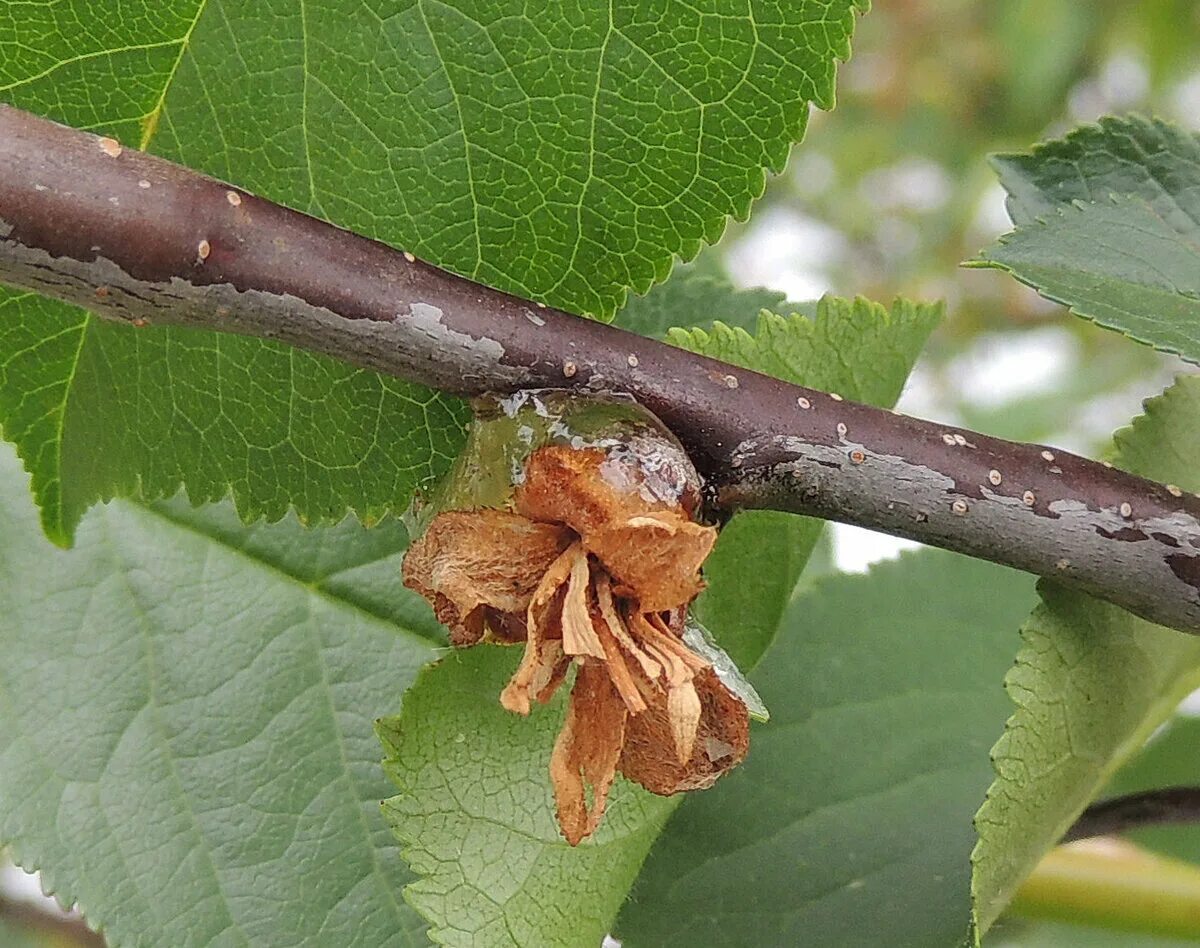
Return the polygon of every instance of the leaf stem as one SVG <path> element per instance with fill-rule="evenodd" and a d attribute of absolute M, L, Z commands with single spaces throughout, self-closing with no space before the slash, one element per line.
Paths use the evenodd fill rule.
<path fill-rule="evenodd" d="M 771 508 L 855 524 L 1034 572 L 1104 598 L 1156 623 L 1200 633 L 1200 498 L 1055 449 L 1014 443 L 892 413 L 741 369 L 473 283 L 393 249 L 107 139 L 60 126 L 11 107 L 0 108 L 0 281 L 86 307 L 100 316 L 133 325 L 174 325 L 274 339 L 461 396 L 549 387 L 629 393 L 661 418 L 682 442 L 708 483 L 711 509 L 720 516 L 742 508 Z"/>
<path fill-rule="evenodd" d="M 1096 926 L 1114 930 L 1200 940 L 1200 868 L 1185 862 L 1153 854 L 1129 842 L 1109 838 L 1072 843 L 1052 850 L 1024 882 L 1010 906 L 1012 915 Z"/>

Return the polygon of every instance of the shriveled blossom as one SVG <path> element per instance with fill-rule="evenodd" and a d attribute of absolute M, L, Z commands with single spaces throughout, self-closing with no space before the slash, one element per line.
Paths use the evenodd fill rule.
<path fill-rule="evenodd" d="M 698 477 L 679 445 L 652 417 L 633 413 L 604 429 L 603 436 L 581 437 L 557 422 L 546 427 L 549 435 L 511 466 L 513 486 L 502 507 L 473 506 L 439 512 L 410 550 L 404 564 L 404 582 L 430 601 L 456 647 L 485 641 L 524 642 L 523 660 L 499 698 L 505 709 L 524 715 L 553 696 L 574 663 L 576 672 L 566 717 L 552 752 L 550 770 L 560 828 L 573 846 L 597 830 L 617 770 L 659 795 L 704 788 L 744 758 L 749 744 L 747 706 L 723 683 L 710 663 L 682 640 L 688 605 L 704 586 L 699 569 L 715 543 L 716 529 L 693 521 L 699 501 Z M 563 395 L 542 394 L 535 404 L 547 417 L 546 400 L 561 412 Z"/>

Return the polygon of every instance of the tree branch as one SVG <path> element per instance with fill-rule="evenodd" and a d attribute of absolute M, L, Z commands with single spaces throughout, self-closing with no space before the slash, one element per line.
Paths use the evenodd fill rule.
<path fill-rule="evenodd" d="M 1128 830 L 1155 825 L 1183 825 L 1200 823 L 1200 787 L 1177 786 L 1155 789 L 1111 798 L 1090 805 L 1067 832 L 1060 842 L 1065 843 L 1093 837 L 1119 834 Z"/>
<path fill-rule="evenodd" d="M 459 395 L 550 387 L 628 392 L 657 414 L 679 437 L 707 479 L 715 509 L 771 508 L 851 523 L 1031 571 L 1097 595 L 1158 623 L 1200 633 L 1200 498 L 1057 450 L 1008 442 L 879 410 L 740 369 L 472 283 L 388 247 L 116 143 L 0 105 L 0 281 L 81 305 L 103 317 L 137 325 L 177 325 L 274 339 Z"/>

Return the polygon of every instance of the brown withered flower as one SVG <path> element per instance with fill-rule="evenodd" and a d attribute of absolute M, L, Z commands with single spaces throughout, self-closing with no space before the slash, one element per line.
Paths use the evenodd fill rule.
<path fill-rule="evenodd" d="M 444 504 L 404 559 L 404 582 L 431 602 L 456 647 L 486 641 L 525 644 L 523 660 L 499 698 L 505 709 L 524 715 L 553 696 L 574 663 L 576 672 L 565 721 L 552 752 L 550 768 L 560 829 L 573 846 L 594 832 L 601 820 L 616 770 L 659 795 L 707 787 L 746 756 L 749 737 L 747 705 L 723 682 L 712 662 L 683 642 L 688 606 L 703 587 L 699 569 L 715 543 L 716 529 L 696 522 L 700 479 L 677 441 L 647 412 L 625 401 L 580 408 L 580 400 L 562 393 L 528 393 L 521 400 L 487 406 L 458 469 L 474 478 L 474 486 Z M 478 485 L 499 462 L 509 487 L 497 506 L 483 506 Z M 480 432 L 489 417 L 514 422 L 498 432 Z"/>

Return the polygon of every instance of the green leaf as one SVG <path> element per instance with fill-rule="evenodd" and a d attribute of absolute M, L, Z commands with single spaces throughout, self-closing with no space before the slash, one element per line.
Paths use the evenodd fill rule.
<path fill-rule="evenodd" d="M 481 646 L 453 653 L 423 674 L 406 696 L 402 715 L 382 722 L 379 731 L 389 753 L 385 768 L 401 791 L 385 803 L 385 812 L 404 846 L 403 855 L 421 879 L 406 888 L 405 896 L 432 924 L 430 934 L 436 943 L 451 946 L 599 946 L 674 801 L 654 796 L 619 777 L 610 797 L 604 821 L 595 835 L 577 847 L 568 846 L 558 830 L 548 772 L 550 753 L 564 713 L 565 688 L 549 707 L 537 707 L 528 719 L 512 714 L 500 707 L 497 696 L 515 669 L 520 650 Z"/>
<path fill-rule="evenodd" d="M 973 856 L 974 913 L 979 931 L 986 931 L 1027 874 L 1117 769 L 1200 681 L 1200 639 L 1147 623 L 1116 607 L 1046 582 L 1040 588 L 1043 600 L 1022 629 L 1023 644 L 1005 685 L 1017 707 L 992 753 L 997 776 L 976 819 L 980 839 Z M 1200 490 L 1200 377 L 1183 376 L 1161 397 L 1147 402 L 1145 414 L 1116 435 L 1118 465 L 1137 474 Z"/>
<path fill-rule="evenodd" d="M 1083 317 L 1157 348 L 1200 362 L 1200 174 L 1200 137 L 1164 122 L 1126 116 L 1078 128 L 1064 138 L 1039 145 L 1029 154 L 1003 154 L 992 159 L 1008 195 L 1007 207 L 1017 229 L 969 265 L 1001 268 Z"/>
<path fill-rule="evenodd" d="M 709 331 L 672 329 L 669 340 L 690 350 L 797 383 L 839 393 L 851 399 L 886 407 L 894 405 L 923 345 L 942 315 L 942 306 L 896 301 L 891 309 L 860 299 L 850 301 L 827 297 L 817 304 L 815 317 L 760 314 L 755 335 L 718 323 Z M 742 669 L 753 667 L 778 630 L 781 617 L 823 526 L 823 521 L 775 511 L 747 511 L 736 515 L 724 529 L 704 569 L 709 588 L 696 603 L 696 614 Z"/>
<path fill-rule="evenodd" d="M 0 10 L 0 96 L 11 103 L 78 126 L 99 129 L 287 204 L 412 251 L 431 262 L 509 291 L 607 319 L 632 287 L 640 293 L 720 235 L 730 215 L 742 218 L 804 131 L 810 104 L 831 107 L 836 59 L 846 58 L 858 0 L 810 0 L 711 12 L 682 1 L 556 4 L 530 12 L 516 0 L 465 0 L 400 4 L 128 0 L 110 17 L 81 0 Z M 0 423 L 30 469 L 48 535 L 68 543 L 83 508 L 115 493 L 167 497 L 183 483 L 194 501 L 214 499 L 232 490 L 242 516 L 278 518 L 291 503 L 308 520 L 337 519 L 349 507 L 370 518 L 404 505 L 413 488 L 441 471 L 460 443 L 462 407 L 424 391 L 251 339 L 213 339 L 165 329 L 134 330 L 100 323 L 76 310 L 12 293 L 0 298 Z"/>
<path fill-rule="evenodd" d="M 1061 139 L 1040 143 L 1027 154 L 1014 153 L 994 155 L 991 161 L 1008 196 L 1007 207 L 1014 224 L 1024 226 L 1078 201 L 1098 203 L 1114 194 L 1141 198 L 1180 234 L 1200 225 L 1200 191 L 1196 190 L 1200 161 L 1200 136 L 1169 123 L 1135 116 L 1105 117 L 1098 124 L 1080 126 Z"/>
<path fill-rule="evenodd" d="M 293 506 L 306 521 L 327 522 L 342 518 L 350 506 L 369 522 L 406 503 L 414 488 L 430 481 L 448 465 L 462 441 L 463 407 L 430 391 L 304 352 L 252 339 L 185 330 L 139 330 L 110 324 L 49 300 L 0 291 L 0 419 L 5 437 L 16 443 L 32 476 L 45 531 L 55 542 L 68 545 L 82 512 L 95 501 L 121 495 L 151 499 L 172 496 L 183 484 L 194 503 L 215 502 L 231 494 L 243 520 L 278 520 Z"/>
<path fill-rule="evenodd" d="M 827 296 L 818 302 L 815 319 L 796 314 L 787 317 L 769 313 L 760 314 L 754 337 L 742 329 L 716 324 L 711 331 L 675 329 L 668 334 L 669 341 L 685 349 L 792 382 L 827 391 L 834 391 L 848 398 L 877 405 L 891 405 L 897 400 L 918 353 L 943 313 L 942 304 L 921 304 L 897 299 L 890 309 L 862 298 L 847 300 Z"/>
<path fill-rule="evenodd" d="M 812 945 L 833 948 L 873 945 L 958 948 L 964 938 L 969 904 L 969 855 L 973 840 L 971 818 L 991 776 L 985 751 L 1009 709 L 998 680 L 1011 662 L 1014 628 L 1035 597 L 1030 577 L 968 558 L 927 549 L 872 568 L 869 574 L 824 577 L 797 599 L 786 615 L 785 628 L 751 677 L 772 714 L 770 724 L 755 728 L 748 761 L 710 790 L 687 797 L 656 845 L 618 922 L 616 933 L 626 947 Z"/>
<path fill-rule="evenodd" d="M 720 681 L 747 709 L 750 719 L 766 723 L 769 719 L 769 712 L 754 688 L 737 665 L 704 627 L 689 614 L 686 620 L 681 639 L 689 649 L 710 665 Z"/>
<path fill-rule="evenodd" d="M 716 546 L 705 563 L 704 572 L 707 587 L 694 604 L 693 611 L 739 668 L 746 671 L 754 667 L 780 628 L 780 621 L 824 527 L 824 521 L 778 511 L 752 510 L 737 513 L 721 530 Z"/>
<path fill-rule="evenodd" d="M 810 316 L 815 315 L 816 303 L 792 304 L 787 302 L 785 294 L 763 288 L 737 289 L 725 279 L 695 273 L 689 268 L 681 268 L 667 282 L 654 286 L 645 296 L 631 296 L 614 320 L 617 326 L 654 338 L 665 338 L 669 329 L 677 327 L 711 329 L 714 320 L 753 332 L 761 310 L 787 313 L 802 312 Z"/>
<path fill-rule="evenodd" d="M 1068 306 L 1075 314 L 1121 332 L 1136 340 L 1195 362 L 1200 360 L 1200 222 L 1185 234 L 1175 230 L 1154 208 L 1138 198 L 1114 197 L 1094 204 L 1077 203 L 1003 237 L 993 249 L 984 252 L 976 263 L 1005 270 L 1047 298 Z"/>
<path fill-rule="evenodd" d="M 329 530 L 305 531 L 292 519 L 265 529 L 242 530 L 229 506 L 197 511 L 180 501 L 148 508 L 121 501 L 93 510 L 82 522 L 75 550 L 58 551 L 41 538 L 16 459 L 5 446 L 0 451 L 0 833 L 17 863 L 34 870 L 64 903 L 77 903 L 113 946 L 296 944 L 362 946 L 428 944 L 420 918 L 397 898 L 399 887 L 410 877 L 377 806 L 387 784 L 380 771 L 371 718 L 395 708 L 399 696 L 432 654 L 431 617 L 399 584 L 395 569 L 405 546 L 403 530 L 392 524 L 370 533 L 350 521 Z M 392 574 L 392 601 L 403 600 L 418 620 L 410 630 L 376 599 L 376 568 Z"/>
<path fill-rule="evenodd" d="M 388 769 L 401 791 L 387 806 L 408 858 L 422 879 L 405 890 L 407 897 L 433 925 L 433 937 L 450 945 L 595 945 L 609 927 L 649 847 L 680 798 L 660 799 L 619 778 L 599 833 L 574 850 L 563 841 L 555 824 L 547 761 L 562 718 L 562 700 L 523 719 L 503 711 L 497 699 L 518 658 L 515 648 L 500 662 L 494 651 L 477 648 L 456 654 L 425 674 L 407 695 L 401 717 L 384 722 L 381 732 L 389 757 Z M 771 334 L 747 339 L 746 358 L 768 360 L 754 346 L 791 342 L 787 372 L 843 382 L 845 392 L 893 402 L 923 342 L 940 314 L 940 307 L 898 303 L 892 312 L 860 301 L 853 303 L 824 300 L 817 320 L 764 317 Z M 723 622 L 710 627 L 737 661 L 752 663 L 771 640 L 821 526 L 817 521 L 766 512 L 740 514 L 727 526 L 705 568 L 710 587 L 701 601 L 701 616 Z M 875 368 L 855 373 L 846 367 L 874 361 Z"/>

